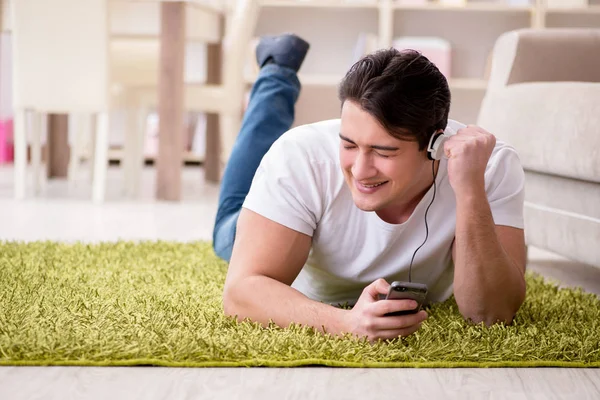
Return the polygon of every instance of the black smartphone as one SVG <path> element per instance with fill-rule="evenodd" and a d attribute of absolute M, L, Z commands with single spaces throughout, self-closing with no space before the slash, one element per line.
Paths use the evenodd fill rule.
<path fill-rule="evenodd" d="M 387 296 L 380 295 L 380 299 L 392 300 L 397 299 L 410 299 L 417 302 L 417 306 L 415 309 L 395 312 L 385 314 L 385 316 L 392 316 L 412 314 L 416 313 L 420 311 L 425 301 L 427 295 L 428 289 L 427 285 L 420 283 L 405 282 L 399 281 L 395 281 L 391 283 Z"/>

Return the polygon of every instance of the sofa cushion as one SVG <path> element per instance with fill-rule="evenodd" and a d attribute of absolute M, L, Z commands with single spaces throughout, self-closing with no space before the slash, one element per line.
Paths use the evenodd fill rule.
<path fill-rule="evenodd" d="M 478 121 L 478 125 L 491 132 L 499 139 L 511 144 L 519 153 L 524 169 L 600 183 L 600 83 L 566 82 L 528 82 L 488 91 L 483 100 Z"/>

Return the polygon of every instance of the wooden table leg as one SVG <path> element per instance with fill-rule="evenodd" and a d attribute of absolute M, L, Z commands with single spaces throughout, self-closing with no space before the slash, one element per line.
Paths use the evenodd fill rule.
<path fill-rule="evenodd" d="M 205 176 L 206 181 L 218 183 L 221 178 L 221 154 L 219 116 L 215 113 L 208 113 L 206 121 L 206 149 L 204 162 Z M 222 84 L 222 52 L 221 43 L 209 44 L 207 47 L 207 72 L 206 79 L 208 84 Z M 224 24 L 225 24 L 224 18 L 221 18 L 221 37 L 223 37 Z"/>
<path fill-rule="evenodd" d="M 70 151 L 68 141 L 68 115 L 64 114 L 50 114 L 47 119 L 48 131 L 46 150 L 47 162 L 47 178 L 66 178 L 68 174 L 68 169 L 70 157 Z"/>
<path fill-rule="evenodd" d="M 177 201 L 181 200 L 181 175 L 183 158 L 184 140 L 183 118 L 184 114 L 184 72 L 185 50 L 185 2 L 161 2 L 161 30 L 159 92 L 158 110 L 159 114 L 159 145 L 156 165 L 157 173 L 157 200 Z"/>

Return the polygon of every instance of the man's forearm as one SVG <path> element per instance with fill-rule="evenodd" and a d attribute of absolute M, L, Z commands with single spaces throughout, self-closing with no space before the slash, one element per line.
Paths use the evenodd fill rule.
<path fill-rule="evenodd" d="M 344 332 L 343 318 L 348 311 L 309 299 L 301 293 L 285 284 L 264 276 L 254 276 L 243 279 L 231 287 L 226 287 L 224 295 L 224 305 L 225 313 L 232 316 L 236 315 L 239 320 L 249 318 L 266 326 L 270 320 L 282 327 L 288 327 L 292 322 L 303 325 L 312 326 L 320 331 L 336 335 Z"/>
<path fill-rule="evenodd" d="M 472 193 L 457 197 L 457 223 L 455 239 L 456 243 L 454 286 L 455 297 L 462 315 L 478 323 L 483 321 L 488 325 L 499 321 L 510 322 L 523 301 L 525 294 L 525 283 L 522 271 L 507 254 L 499 241 L 489 204 L 484 190 L 480 193 Z"/>

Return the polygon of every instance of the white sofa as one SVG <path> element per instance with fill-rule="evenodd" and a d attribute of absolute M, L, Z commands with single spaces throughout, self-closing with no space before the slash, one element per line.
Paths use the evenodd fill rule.
<path fill-rule="evenodd" d="M 548 250 L 574 260 L 600 267 L 600 29 L 527 29 L 508 32 L 499 37 L 493 51 L 489 85 L 479 114 L 478 125 L 515 147 L 519 154 L 526 174 L 525 230 L 527 244 Z"/>

